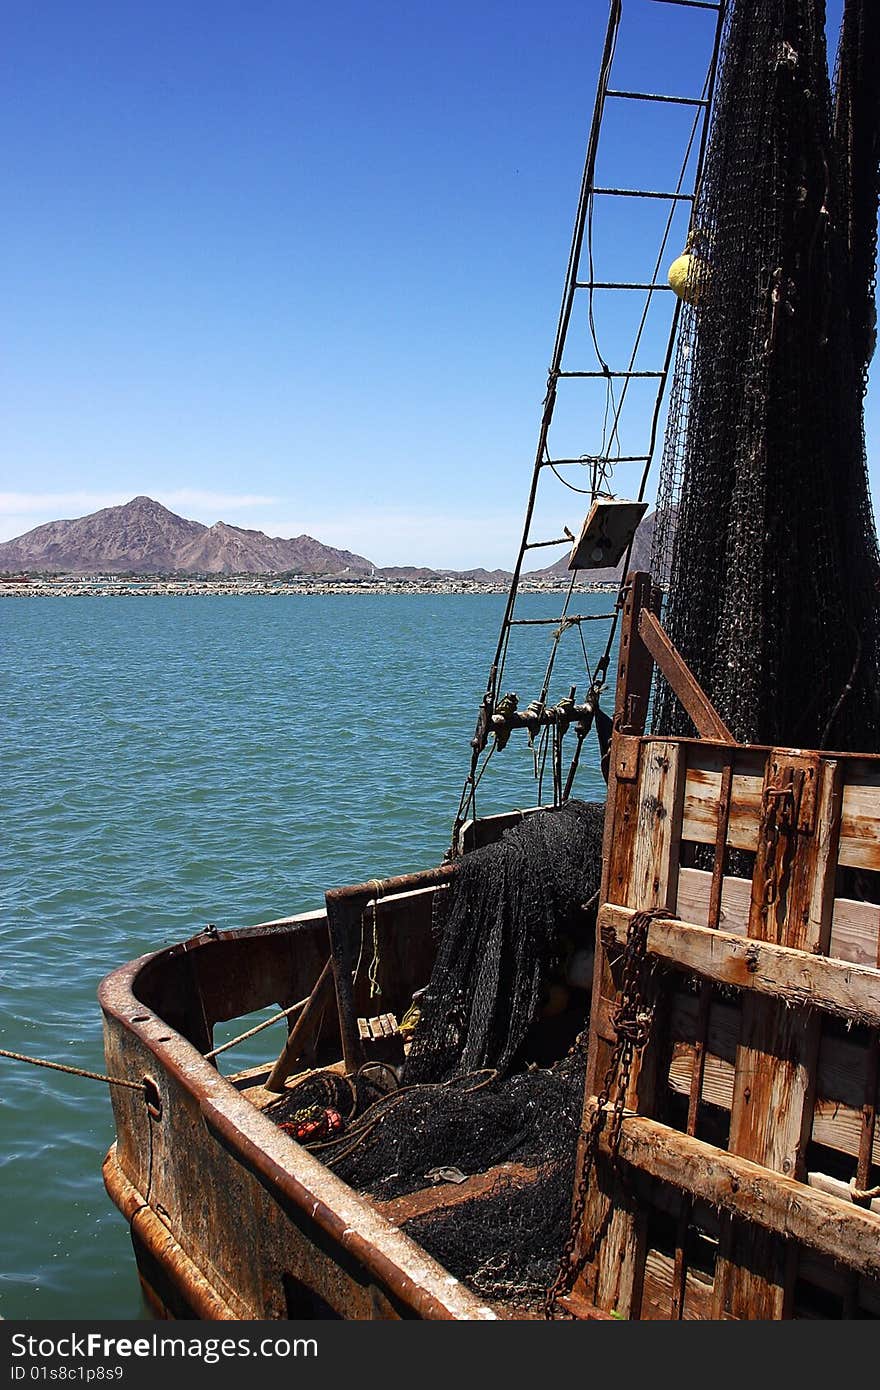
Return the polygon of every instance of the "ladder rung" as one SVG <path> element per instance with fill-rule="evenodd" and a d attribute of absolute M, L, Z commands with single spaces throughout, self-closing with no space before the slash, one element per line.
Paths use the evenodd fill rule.
<path fill-rule="evenodd" d="M 602 613 L 598 614 L 566 615 L 560 618 L 514 619 L 509 620 L 509 626 L 520 625 L 557 625 L 564 624 L 574 626 L 583 622 L 598 621 L 605 621 L 614 618 L 615 613 Z"/>
<path fill-rule="evenodd" d="M 542 461 L 542 466 L 586 465 L 596 463 L 610 463 L 615 465 L 621 463 L 648 462 L 652 456 L 621 456 L 612 458 L 608 457 L 588 457 L 553 459 L 546 459 Z"/>
<path fill-rule="evenodd" d="M 610 371 L 606 372 L 601 371 L 561 371 L 556 374 L 559 378 L 651 378 L 655 379 L 664 377 L 666 373 L 662 371 Z"/>
<path fill-rule="evenodd" d="M 614 188 L 594 187 L 592 193 L 596 196 L 606 196 L 653 199 L 693 202 L 695 195 L 670 192 Z"/>
<path fill-rule="evenodd" d="M 651 283 L 645 282 L 605 282 L 589 281 L 585 282 L 575 281 L 574 289 L 613 290 L 670 291 L 671 287 L 668 283 L 656 282 Z"/>
<path fill-rule="evenodd" d="M 535 542 L 527 542 L 524 548 L 528 550 L 537 548 L 541 548 L 562 545 L 569 545 L 573 544 L 573 538 L 565 537 L 555 539 Z"/>
<path fill-rule="evenodd" d="M 708 105 L 707 99 L 701 98 L 692 98 L 673 95 L 645 93 L 641 92 L 609 89 L 606 93 L 607 97 L 642 101 L 685 105 L 695 107 L 704 107 Z"/>
<path fill-rule="evenodd" d="M 682 7 L 691 8 L 697 8 L 706 10 L 719 11 L 722 5 L 716 3 L 711 3 L 710 0 L 651 0 L 652 3 L 661 3 L 677 5 Z"/>

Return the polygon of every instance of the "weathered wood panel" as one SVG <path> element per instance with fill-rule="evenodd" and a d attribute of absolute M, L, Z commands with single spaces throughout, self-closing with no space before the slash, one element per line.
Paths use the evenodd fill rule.
<path fill-rule="evenodd" d="M 862 1110 L 855 1105 L 820 1096 L 814 1102 L 810 1137 L 814 1143 L 854 1157 L 858 1157 L 863 1126 Z M 707 1102 L 729 1112 L 732 1105 L 735 1069 L 733 1062 L 708 1051 L 705 1060 L 701 1098 Z M 689 1044 L 680 1042 L 674 1045 L 669 1074 L 669 1083 L 672 1090 L 681 1095 L 688 1095 L 693 1062 L 693 1047 Z M 832 1069 L 835 1076 L 840 1077 L 843 1065 L 836 1056 L 847 1045 L 838 1043 L 830 1048 L 831 1060 L 827 1058 L 826 1044 L 820 1051 L 818 1089 L 829 1086 L 829 1073 Z M 849 1088 L 854 1089 L 857 1079 L 864 1074 L 864 1052 L 862 1048 L 859 1067 L 848 1075 Z M 880 1135 L 876 1135 L 873 1144 L 872 1163 L 880 1165 Z M 827 1061 L 822 1065 L 823 1052 Z"/>
<path fill-rule="evenodd" d="M 801 1182 L 770 1171 L 760 1164 L 678 1132 L 644 1116 L 626 1116 L 622 1124 L 620 1151 L 623 1160 L 645 1173 L 774 1234 L 800 1242 L 873 1278 L 880 1278 L 880 1217 Z"/>
<path fill-rule="evenodd" d="M 831 936 L 828 953 L 835 958 L 873 966 L 877 958 L 880 929 L 880 905 L 837 897 L 833 903 Z M 710 872 L 689 868 L 680 868 L 676 912 L 683 920 L 704 926 L 708 923 L 709 896 L 712 876 Z M 747 935 L 751 884 L 749 880 L 725 875 L 722 886 L 720 928 L 733 934 Z"/>
<path fill-rule="evenodd" d="M 845 866 L 880 872 L 880 774 L 873 772 L 870 781 L 848 782 L 844 786 L 838 863 Z M 712 759 L 706 757 L 704 766 L 691 767 L 688 772 L 684 806 L 683 840 L 709 844 L 714 842 L 715 812 L 720 786 L 720 767 L 712 767 Z M 758 773 L 741 770 L 739 764 L 734 779 L 728 845 L 738 849 L 756 851 L 761 808 L 762 778 Z"/>
<path fill-rule="evenodd" d="M 654 920 L 648 934 L 648 951 L 685 971 L 783 1001 L 787 1007 L 804 1005 L 880 1027 L 880 970 L 808 954 L 774 943 L 757 941 L 679 921 Z M 623 944 L 634 910 L 608 904 L 600 910 L 599 929 L 610 940 Z"/>

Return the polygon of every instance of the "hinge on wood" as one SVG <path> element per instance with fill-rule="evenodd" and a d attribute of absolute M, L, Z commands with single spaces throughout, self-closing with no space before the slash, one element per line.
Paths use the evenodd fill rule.
<path fill-rule="evenodd" d="M 615 774 L 618 781 L 634 781 L 638 778 L 641 743 L 641 738 L 631 735 L 619 734 L 614 739 L 613 751 Z"/>
<path fill-rule="evenodd" d="M 622 721 L 620 727 L 623 732 L 628 733 L 633 730 L 641 732 L 645 724 L 645 715 L 647 707 L 647 700 L 643 695 L 636 693 L 629 693 L 626 697 Z"/>

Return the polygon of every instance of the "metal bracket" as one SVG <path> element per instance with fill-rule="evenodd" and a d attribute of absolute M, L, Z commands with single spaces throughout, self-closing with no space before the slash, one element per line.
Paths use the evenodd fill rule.
<path fill-rule="evenodd" d="M 618 781 L 635 781 L 638 776 L 641 744 L 640 737 L 620 734 L 614 740 L 614 758 L 615 774 Z"/>
<path fill-rule="evenodd" d="M 762 799 L 765 814 L 771 812 L 777 829 L 812 835 L 816 824 L 816 801 L 820 758 L 815 755 L 798 755 L 774 751 L 768 761 Z"/>

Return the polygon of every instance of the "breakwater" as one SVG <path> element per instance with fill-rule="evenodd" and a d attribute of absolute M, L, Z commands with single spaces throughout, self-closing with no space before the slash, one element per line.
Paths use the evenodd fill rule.
<path fill-rule="evenodd" d="M 391 579 L 297 578 L 284 581 L 274 576 L 213 578 L 209 579 L 171 578 L 68 577 L 34 578 L 0 581 L 0 598 L 130 597 L 175 596 L 179 597 L 367 595 L 418 595 L 507 594 L 509 586 L 507 582 L 490 583 L 457 578 Z M 532 579 L 527 576 L 520 580 L 519 591 L 523 593 L 549 593 L 568 589 L 570 576 L 538 577 Z M 582 592 L 614 592 L 616 585 L 580 584 L 576 587 Z"/>

